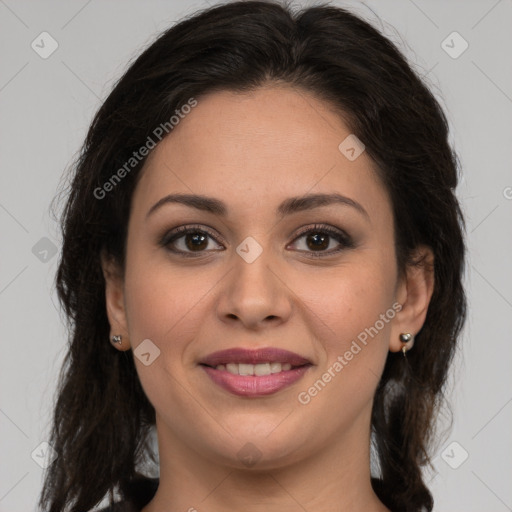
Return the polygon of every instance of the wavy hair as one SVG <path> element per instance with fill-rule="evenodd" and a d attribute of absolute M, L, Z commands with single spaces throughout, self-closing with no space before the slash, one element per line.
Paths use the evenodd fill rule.
<path fill-rule="evenodd" d="M 109 331 L 100 256 L 104 251 L 124 269 L 126 236 L 132 195 L 146 158 L 137 163 L 103 200 L 97 192 L 131 158 L 160 124 L 168 121 L 187 101 L 218 90 L 249 91 L 269 83 L 284 83 L 312 94 L 336 108 L 354 134 L 363 141 L 393 204 L 397 265 L 401 273 L 412 263 L 415 248 L 424 243 L 434 251 L 435 283 L 426 319 L 405 365 L 402 354 L 389 353 L 374 400 L 371 424 L 380 476 L 371 480 L 378 497 L 393 511 L 432 511 L 434 500 L 423 479 L 422 468 L 430 462 L 429 453 L 449 368 L 466 315 L 466 300 L 462 284 L 465 250 L 463 216 L 455 193 L 460 162 L 448 141 L 448 123 L 439 102 L 393 43 L 365 20 L 339 7 L 321 5 L 297 11 L 275 2 L 235 1 L 201 11 L 166 30 L 134 60 L 96 113 L 74 166 L 61 219 L 63 243 L 56 281 L 59 298 L 69 321 L 68 351 L 60 374 L 49 441 L 59 455 L 47 471 L 39 503 L 46 512 L 82 512 L 92 508 L 108 495 L 111 506 L 115 495 L 128 496 L 131 482 L 141 475 L 139 466 L 148 455 L 148 434 L 155 423 L 155 412 L 140 384 L 131 353 L 116 351 L 108 341 Z"/>

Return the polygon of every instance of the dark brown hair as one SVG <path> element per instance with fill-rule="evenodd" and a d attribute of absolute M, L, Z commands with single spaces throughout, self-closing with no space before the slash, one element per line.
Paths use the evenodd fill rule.
<path fill-rule="evenodd" d="M 414 251 L 421 243 L 432 248 L 435 259 L 435 286 L 425 323 L 405 363 L 402 354 L 389 353 L 374 400 L 372 429 L 381 478 L 371 480 L 380 499 L 394 511 L 432 511 L 434 501 L 422 478 L 422 467 L 429 462 L 429 446 L 448 371 L 465 317 L 466 304 L 462 281 L 464 258 L 463 219 L 455 193 L 458 176 L 458 160 L 448 141 L 448 122 L 439 104 L 393 43 L 368 23 L 344 9 L 323 5 L 298 11 L 272 2 L 231 2 L 205 10 L 167 30 L 136 59 L 116 85 L 95 116 L 75 166 L 62 218 L 63 248 L 56 280 L 59 297 L 70 323 L 69 349 L 59 379 L 50 442 L 59 456 L 48 469 L 39 505 L 47 512 L 83 512 L 96 506 L 107 494 L 112 504 L 115 490 L 125 497 L 147 454 L 147 435 L 155 421 L 155 412 L 140 385 L 131 352 L 117 352 L 108 341 L 110 329 L 106 313 L 105 284 L 100 265 L 100 254 L 103 250 L 123 267 L 131 198 L 145 158 L 139 162 L 101 199 L 98 192 L 151 136 L 156 128 L 190 100 L 216 90 L 248 91 L 274 81 L 292 85 L 332 104 L 344 117 L 353 133 L 364 142 L 393 203 L 397 265 L 401 272 L 412 262 Z"/>

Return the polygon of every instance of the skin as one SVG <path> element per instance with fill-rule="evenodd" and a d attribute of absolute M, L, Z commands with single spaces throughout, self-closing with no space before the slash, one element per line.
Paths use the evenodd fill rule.
<path fill-rule="evenodd" d="M 417 333 L 423 325 L 433 289 L 433 275 L 424 268 L 409 268 L 403 280 L 397 274 L 391 203 L 366 151 L 351 162 L 337 148 L 351 131 L 330 105 L 301 90 L 274 84 L 247 93 L 217 92 L 198 99 L 198 104 L 151 153 L 134 193 L 128 231 L 126 268 L 124 274 L 111 262 L 103 260 L 108 314 L 113 334 L 123 334 L 123 343 L 118 350 L 133 350 L 147 338 L 160 349 L 160 355 L 147 367 L 134 357 L 140 381 L 155 410 L 160 459 L 160 487 L 143 512 L 246 510 L 252 512 L 295 512 L 386 511 L 371 488 L 369 446 L 372 400 L 389 351 L 401 351 L 400 332 Z M 214 384 L 197 362 L 214 351 L 235 347 L 256 348 L 269 346 L 292 350 L 314 363 L 302 379 L 275 394 L 257 398 L 237 397 Z M 373 325 L 396 301 L 403 307 L 306 406 L 298 402 L 297 395 L 312 386 L 364 330 Z M 355 246 L 316 259 L 305 235 L 297 239 L 298 229 L 324 223 L 347 232 Z M 163 235 L 176 227 L 192 224 L 210 227 L 217 239 L 210 238 L 205 252 L 193 252 L 182 237 L 174 246 L 193 253 L 191 259 L 173 253 L 158 243 Z M 282 216 L 275 213 L 277 206 L 288 197 L 337 192 L 361 204 L 368 216 L 351 206 L 335 204 Z M 225 202 L 228 212 L 225 217 L 170 202 L 146 216 L 153 205 L 169 193 L 202 194 Z M 247 263 L 235 250 L 248 235 L 256 239 L 264 251 L 253 263 Z M 261 458 L 250 468 L 236 455 L 248 442 L 256 447 Z M 324 252 L 341 247 L 333 237 Z M 417 249 L 432 260 L 431 250 L 424 247 Z"/>

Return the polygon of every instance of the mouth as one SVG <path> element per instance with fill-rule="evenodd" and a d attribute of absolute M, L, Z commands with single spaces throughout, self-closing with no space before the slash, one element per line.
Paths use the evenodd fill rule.
<path fill-rule="evenodd" d="M 202 365 L 221 371 L 226 371 L 233 375 L 250 376 L 265 376 L 282 372 L 283 371 L 288 371 L 305 366 L 307 364 L 293 366 L 287 362 L 265 362 L 263 363 L 254 364 L 240 363 L 233 363 L 219 364 L 215 366 L 212 366 L 204 364 Z"/>
<path fill-rule="evenodd" d="M 233 394 L 240 396 L 251 397 L 263 396 L 275 393 L 299 380 L 313 364 L 307 359 L 295 353 L 280 349 L 270 348 L 251 350 L 237 348 L 213 353 L 202 360 L 199 364 L 214 383 Z"/>

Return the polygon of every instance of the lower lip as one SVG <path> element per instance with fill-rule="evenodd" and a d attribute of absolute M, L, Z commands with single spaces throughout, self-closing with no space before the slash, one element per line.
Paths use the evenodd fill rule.
<path fill-rule="evenodd" d="M 244 376 L 232 374 L 225 370 L 218 370 L 209 366 L 201 365 L 204 370 L 215 383 L 224 389 L 236 395 L 253 397 L 269 395 L 277 392 L 289 386 L 303 377 L 311 365 L 307 365 L 273 374 L 262 376 Z"/>

